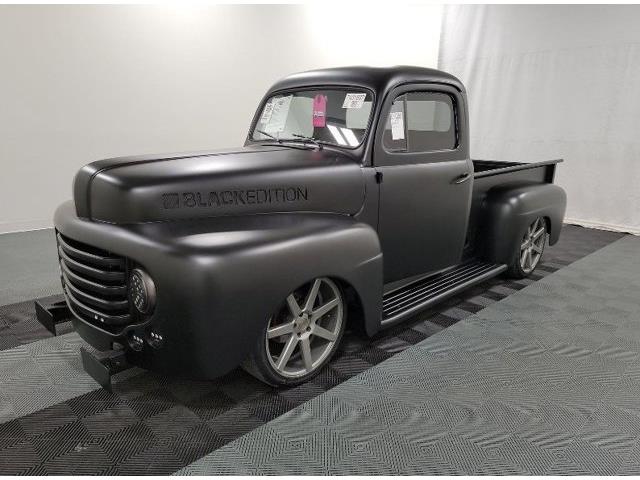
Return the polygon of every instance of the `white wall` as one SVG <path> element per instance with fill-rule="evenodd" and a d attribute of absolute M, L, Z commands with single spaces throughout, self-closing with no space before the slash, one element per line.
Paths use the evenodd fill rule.
<path fill-rule="evenodd" d="M 436 67 L 442 8 L 438 6 L 378 6 L 374 9 L 348 5 L 304 6 L 97 6 L 0 6 L 0 232 L 48 227 L 56 205 L 70 197 L 73 174 L 84 164 L 97 159 L 123 155 L 206 149 L 241 145 L 257 102 L 272 82 L 289 73 L 314 68 L 352 64 L 386 65 L 409 64 Z"/>
<path fill-rule="evenodd" d="M 566 189 L 568 196 L 567 218 L 570 222 L 640 233 L 640 6 L 592 5 L 458 5 L 445 7 L 441 41 L 440 67 L 456 75 L 466 84 L 470 101 L 471 154 L 477 158 L 524 161 L 563 157 L 566 161 L 558 167 L 557 182 Z"/>

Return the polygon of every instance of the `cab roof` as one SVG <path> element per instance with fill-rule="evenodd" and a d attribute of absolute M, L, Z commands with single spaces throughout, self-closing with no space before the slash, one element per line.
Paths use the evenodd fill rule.
<path fill-rule="evenodd" d="M 267 95 L 277 91 L 311 86 L 326 85 L 361 87 L 373 90 L 378 98 L 382 98 L 392 88 L 398 85 L 409 83 L 438 83 L 450 85 L 462 92 L 466 91 L 462 82 L 454 76 L 440 70 L 413 66 L 374 67 L 362 66 L 352 66 L 314 70 L 291 74 L 278 81 L 272 86 Z"/>

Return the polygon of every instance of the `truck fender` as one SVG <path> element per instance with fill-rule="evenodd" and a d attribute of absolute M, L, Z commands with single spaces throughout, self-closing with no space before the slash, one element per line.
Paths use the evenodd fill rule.
<path fill-rule="evenodd" d="M 562 188 L 553 184 L 528 184 L 510 184 L 497 186 L 489 190 L 482 204 L 481 215 L 481 225 L 479 243 L 482 247 L 482 256 L 488 261 L 508 264 L 511 260 L 514 250 L 525 230 L 538 216 L 545 219 L 549 237 L 549 244 L 553 245 L 558 242 L 566 207 L 566 194 Z"/>
<path fill-rule="evenodd" d="M 225 338 L 224 345 L 197 362 L 203 371 L 209 363 L 217 366 L 217 373 L 221 373 L 241 363 L 251 352 L 269 318 L 291 292 L 317 277 L 329 277 L 340 282 L 345 289 L 346 297 L 354 302 L 350 304 L 348 324 L 361 323 L 367 333 L 372 334 L 379 330 L 382 307 L 383 281 L 382 255 L 377 232 L 369 225 L 358 221 L 348 215 L 311 213 L 282 214 L 278 213 L 231 218 L 211 219 L 218 224 L 211 234 L 197 236 L 198 252 L 184 252 L 180 257 L 197 258 L 208 267 L 200 270 L 198 284 L 208 292 L 204 301 L 195 302 L 216 318 L 214 327 L 205 315 L 191 315 L 194 334 L 188 343 L 214 343 L 216 338 Z M 227 227 L 232 231 L 241 233 L 226 234 Z"/>
<path fill-rule="evenodd" d="M 315 278 L 325 276 L 339 281 L 355 308 L 347 322 L 352 325 L 361 316 L 367 333 L 372 334 L 380 328 L 383 285 L 382 255 L 377 232 L 369 225 L 344 214 L 303 212 L 211 217 L 177 222 L 153 222 L 129 225 L 113 225 L 83 220 L 77 217 L 73 203 L 69 201 L 56 210 L 55 225 L 63 234 L 129 259 L 138 268 L 144 269 L 154 281 L 157 293 L 155 309 L 142 323 L 132 325 L 142 332 L 153 331 L 163 335 L 163 343 L 159 349 L 148 347 L 139 352 L 129 351 L 127 357 L 130 363 L 149 370 L 198 378 L 215 378 L 238 366 L 252 350 L 269 318 L 289 293 Z M 86 331 L 96 332 L 102 343 L 126 342 L 128 338 L 79 322 Z"/>
<path fill-rule="evenodd" d="M 263 323 L 288 294 L 315 278 L 324 276 L 339 281 L 350 304 L 349 323 L 363 329 L 369 335 L 373 335 L 380 329 L 382 310 L 383 284 L 383 264 L 382 253 L 377 232 L 369 225 L 345 215 L 322 214 L 324 221 L 333 219 L 335 223 L 327 228 L 315 229 L 296 237 L 295 242 L 285 241 L 287 245 L 285 249 L 280 249 L 276 243 L 270 246 L 268 255 L 248 254 L 253 257 L 250 268 L 264 271 L 269 270 L 278 272 L 274 279 L 276 284 L 268 288 L 270 293 L 263 306 L 265 310 L 260 317 Z M 319 216 L 318 214 L 297 214 L 309 220 Z"/>

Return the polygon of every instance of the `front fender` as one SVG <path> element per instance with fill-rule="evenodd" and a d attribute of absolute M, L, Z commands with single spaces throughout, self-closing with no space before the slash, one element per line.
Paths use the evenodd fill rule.
<path fill-rule="evenodd" d="M 126 257 L 146 270 L 157 284 L 157 303 L 148 327 L 163 335 L 164 345 L 158 350 L 146 346 L 141 353 L 128 351 L 129 362 L 151 370 L 202 378 L 214 378 L 238 366 L 250 352 L 269 317 L 291 291 L 319 275 L 340 279 L 353 287 L 361 302 L 368 334 L 379 329 L 382 297 L 382 258 L 377 233 L 370 226 L 345 215 L 312 213 L 278 213 L 127 225 L 112 225 L 78 218 L 69 202 L 56 211 L 55 227 L 68 237 Z M 89 341 L 93 335 L 106 335 L 98 328 L 83 324 L 83 337 Z M 120 341 L 112 335 L 104 341 Z"/>
<path fill-rule="evenodd" d="M 220 334 L 225 335 L 225 361 L 236 365 L 246 357 L 268 319 L 291 292 L 316 277 L 325 276 L 341 280 L 352 287 L 357 294 L 364 315 L 366 331 L 370 334 L 375 333 L 380 326 L 382 295 L 382 256 L 377 233 L 372 227 L 345 215 L 309 213 L 271 214 L 215 219 L 209 233 L 188 233 L 180 239 L 180 248 L 203 259 L 208 263 L 205 283 L 211 285 L 211 311 L 215 313 L 216 337 Z M 205 327 L 201 333 L 203 338 L 214 333 Z"/>
<path fill-rule="evenodd" d="M 482 206 L 481 221 L 483 226 L 480 239 L 483 256 L 489 261 L 497 263 L 509 263 L 514 251 L 514 245 L 518 244 L 527 227 L 538 217 L 546 218 L 549 235 L 549 244 L 554 245 L 559 239 L 566 206 L 566 195 L 563 189 L 555 184 L 538 184 L 505 185 L 492 188 L 487 194 Z"/>

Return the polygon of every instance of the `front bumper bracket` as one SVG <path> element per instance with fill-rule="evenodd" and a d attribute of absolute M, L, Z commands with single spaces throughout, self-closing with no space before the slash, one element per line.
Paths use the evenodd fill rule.
<path fill-rule="evenodd" d="M 35 303 L 36 318 L 45 328 L 55 336 L 57 336 L 57 325 L 71 321 L 73 316 L 64 299 L 56 301 L 36 300 Z"/>
<path fill-rule="evenodd" d="M 80 352 L 84 370 L 99 384 L 107 391 L 112 391 L 112 376 L 132 368 L 126 359 L 124 350 L 113 350 L 100 357 L 81 346 Z"/>
<path fill-rule="evenodd" d="M 84 370 L 99 384 L 106 390 L 112 391 L 112 376 L 131 368 L 131 365 L 127 362 L 124 350 L 120 349 L 110 350 L 103 355 L 96 353 L 95 354 L 81 346 L 80 353 Z M 58 301 L 54 300 L 35 300 L 35 304 L 36 318 L 45 328 L 55 336 L 58 334 L 57 325 L 72 321 L 73 315 L 64 299 Z"/>

